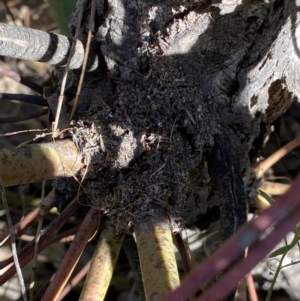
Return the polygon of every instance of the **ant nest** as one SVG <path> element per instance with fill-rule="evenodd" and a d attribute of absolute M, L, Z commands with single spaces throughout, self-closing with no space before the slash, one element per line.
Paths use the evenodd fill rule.
<path fill-rule="evenodd" d="M 180 212 L 185 202 L 190 173 L 199 163 L 204 145 L 211 145 L 212 129 L 208 130 L 209 124 L 203 123 L 210 115 L 199 105 L 200 93 L 197 89 L 186 89 L 162 86 L 151 87 L 151 77 L 143 84 L 118 85 L 117 94 L 105 101 L 99 96 L 98 105 L 88 112 L 89 118 L 77 122 L 72 129 L 73 140 L 85 158 L 87 167 L 82 176 L 83 180 L 83 186 L 91 201 L 92 205 L 98 208 L 113 221 L 118 232 L 129 232 L 134 224 L 154 214 L 154 208 L 158 206 L 164 208 L 172 220 L 180 218 Z"/>

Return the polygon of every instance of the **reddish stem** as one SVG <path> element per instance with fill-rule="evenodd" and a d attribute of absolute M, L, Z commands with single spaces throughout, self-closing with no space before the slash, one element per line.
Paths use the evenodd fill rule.
<path fill-rule="evenodd" d="M 300 177 L 298 177 L 292 186 L 283 196 L 279 197 L 276 203 L 266 210 L 257 218 L 245 225 L 208 259 L 200 265 L 182 282 L 181 286 L 176 289 L 161 300 L 164 301 L 179 301 L 185 299 L 199 288 L 202 284 L 211 279 L 218 273 L 229 268 L 237 258 L 241 257 L 244 253 L 245 248 L 251 245 L 253 246 L 250 250 L 248 257 L 240 262 L 231 270 L 223 276 L 197 300 L 216 300 L 226 296 L 229 292 L 233 290 L 239 280 L 247 273 L 261 260 L 269 253 L 272 249 L 287 233 L 293 229 L 300 219 L 300 197 L 299 193 L 300 181 Z M 259 237 L 275 223 L 277 223 L 272 233 L 263 240 Z"/>
<path fill-rule="evenodd" d="M 39 245 L 39 252 L 45 249 L 51 242 L 53 238 L 59 230 L 66 222 L 69 217 L 73 215 L 80 205 L 76 197 L 61 214 L 61 215 L 47 226 L 44 231 L 41 237 Z M 34 256 L 34 250 L 35 240 L 33 240 L 24 247 L 18 252 L 19 262 L 21 267 L 25 266 Z M 13 276 L 15 275 L 16 271 L 15 266 L 11 266 L 3 275 L 0 275 L 0 286 L 7 281 Z M 6 264 L 5 266 L 13 261 L 12 257 L 7 260 L 3 261 L 1 265 L 5 262 Z"/>
<path fill-rule="evenodd" d="M 85 277 L 88 272 L 90 268 L 91 260 L 90 260 L 71 280 L 65 287 L 59 297 L 58 300 L 59 301 L 63 300 L 63 299 L 71 290 L 73 288 Z"/>
<path fill-rule="evenodd" d="M 295 148 L 299 146 L 300 144 L 300 136 L 294 139 L 282 147 L 256 166 L 254 170 L 255 174 L 256 174 L 257 178 L 261 178 L 268 169 L 270 168 L 282 158 Z"/>
<path fill-rule="evenodd" d="M 41 301 L 57 301 L 64 287 L 75 267 L 78 261 L 88 242 L 93 236 L 99 224 L 99 210 L 91 208 L 82 223 L 72 243 L 64 257 L 64 258 L 61 264 Z"/>
<path fill-rule="evenodd" d="M 251 301 L 258 301 L 258 298 L 256 290 L 254 283 L 252 274 L 250 273 L 249 272 L 246 276 L 248 289 L 250 300 Z"/>
<path fill-rule="evenodd" d="M 15 237 L 19 237 L 29 228 L 36 223 L 40 215 L 40 207 L 36 207 L 30 212 L 19 222 L 15 225 L 14 225 L 13 229 Z M 55 197 L 55 193 L 54 189 L 45 197 L 44 202 L 44 212 L 45 214 L 49 212 L 54 206 L 56 201 Z M 0 234 L 0 247 L 10 242 L 10 235 L 9 231 L 6 231 Z"/>

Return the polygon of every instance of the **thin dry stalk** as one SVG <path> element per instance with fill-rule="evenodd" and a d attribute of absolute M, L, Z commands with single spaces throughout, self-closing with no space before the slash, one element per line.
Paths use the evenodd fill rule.
<path fill-rule="evenodd" d="M 56 112 L 55 119 L 52 130 L 53 130 L 53 137 L 55 137 L 59 122 L 61 110 L 64 98 L 64 95 L 66 84 L 68 73 L 73 56 L 75 52 L 75 49 L 78 37 L 79 37 L 80 29 L 82 21 L 84 9 L 84 7 L 86 0 L 84 0 L 83 2 L 82 0 L 81 8 L 75 34 L 71 47 L 69 56 L 67 60 L 66 67 L 65 67 L 62 79 L 59 98 L 58 99 L 57 111 Z"/>
<path fill-rule="evenodd" d="M 77 198 L 74 198 L 64 211 L 52 222 L 45 228 L 41 237 L 39 247 L 39 252 L 45 249 L 48 245 L 52 243 L 53 238 L 56 234 L 66 222 L 68 218 L 74 214 L 80 205 L 78 202 Z M 25 266 L 33 257 L 34 253 L 34 249 L 35 241 L 33 240 L 24 247 L 18 252 L 18 256 L 21 267 Z M 4 274 L 0 275 L 0 286 L 15 275 L 16 271 L 15 266 L 11 266 Z M 4 268 L 13 261 L 12 257 L 0 263 L 0 269 Z"/>
<path fill-rule="evenodd" d="M 91 208 L 82 223 L 73 241 L 64 257 L 64 258 L 58 270 L 50 284 L 50 285 L 42 299 L 42 301 L 57 301 L 63 289 L 75 267 L 81 255 L 90 239 L 91 239 L 97 230 L 99 223 L 99 210 Z"/>
<path fill-rule="evenodd" d="M 117 235 L 113 226 L 109 221 L 106 221 L 104 230 L 102 232 L 91 262 L 91 267 L 88 273 L 79 301 L 86 301 L 95 300 L 100 301 L 104 300 L 113 272 L 118 256 L 120 250 L 123 242 L 124 235 Z"/>
<path fill-rule="evenodd" d="M 163 210 L 156 208 L 155 213 L 144 222 L 137 224 L 135 230 L 136 239 L 139 255 L 144 285 L 146 300 L 157 300 L 180 285 L 180 281 L 173 247 L 172 234 L 168 220 Z"/>
<path fill-rule="evenodd" d="M 17 272 L 20 285 L 23 299 L 25 301 L 27 301 L 26 290 L 24 280 L 20 266 L 18 258 L 16 244 L 14 235 L 12 222 L 6 197 L 5 190 L 3 186 L 2 180 L 0 177 L 0 189 L 3 205 L 6 213 L 8 226 L 10 233 L 11 238 L 11 242 L 12 254 L 15 266 Z"/>
<path fill-rule="evenodd" d="M 13 149 L 4 149 L 0 150 L 0 176 L 2 179 L 4 187 L 36 182 L 63 177 L 71 177 L 77 174 L 84 166 L 82 158 L 73 142 L 69 140 L 54 141 L 56 142 L 31 145 L 21 147 Z"/>
<path fill-rule="evenodd" d="M 72 120 L 76 110 L 80 96 L 81 91 L 86 70 L 90 49 L 91 42 L 92 36 L 92 29 L 94 25 L 94 21 L 96 6 L 96 1 L 92 0 L 91 7 L 91 12 L 89 26 L 87 41 L 85 51 L 84 59 L 82 68 L 79 81 L 75 98 L 74 103 L 70 117 L 70 120 Z"/>
<path fill-rule="evenodd" d="M 32 265 L 31 279 L 30 286 L 30 301 L 33 301 L 34 286 L 36 273 L 37 266 L 38 248 L 41 235 L 42 226 L 45 214 L 45 207 L 44 203 L 45 199 L 45 189 L 46 181 L 42 181 L 42 191 L 40 207 L 40 213 L 38 225 L 35 240 L 34 257 Z"/>
<path fill-rule="evenodd" d="M 15 237 L 19 237 L 29 228 L 36 223 L 40 214 L 40 207 L 36 207 L 30 212 L 19 222 L 15 225 L 13 227 L 13 232 L 15 236 Z M 55 191 L 54 189 L 45 197 L 44 202 L 44 210 L 45 214 L 49 212 L 54 206 L 56 201 L 55 195 Z M 10 241 L 10 235 L 9 231 L 6 231 L 0 234 L 0 247 L 1 247 Z"/>
<path fill-rule="evenodd" d="M 258 164 L 255 168 L 254 171 L 257 177 L 257 178 L 261 178 L 269 168 L 270 168 L 283 157 L 286 155 L 295 148 L 300 145 L 300 136 L 299 136 L 287 144 L 271 155 L 266 159 Z"/>
<path fill-rule="evenodd" d="M 233 289 L 235 284 L 246 274 L 273 249 L 287 233 L 291 231 L 300 220 L 300 206 L 296 207 L 294 212 L 293 212 L 277 225 L 275 226 L 273 231 L 267 237 L 260 241 L 254 243 L 250 250 L 250 255 L 245 259 L 239 262 L 230 270 L 226 274 L 219 278 L 217 282 L 211 287 L 200 297 L 195 301 L 204 301 L 208 300 L 215 301 L 223 300 Z M 224 262 L 227 260 L 223 258 Z"/>
<path fill-rule="evenodd" d="M 6 12 L 10 17 L 14 25 L 16 25 L 16 19 L 11 9 L 10 5 L 8 5 L 7 0 L 4 0 L 3 2 Z"/>
<path fill-rule="evenodd" d="M 3 134 L 0 134 L 0 137 L 7 137 L 19 134 L 27 133 L 32 132 L 47 132 L 50 130 L 46 129 L 28 129 L 30 130 L 25 130 L 13 132 L 7 132 Z M 47 133 L 42 133 L 42 135 L 47 135 Z"/>

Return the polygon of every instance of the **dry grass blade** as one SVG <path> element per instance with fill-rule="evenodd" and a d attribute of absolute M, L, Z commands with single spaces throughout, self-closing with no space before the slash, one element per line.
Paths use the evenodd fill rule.
<path fill-rule="evenodd" d="M 2 200 L 6 214 L 7 218 L 8 226 L 10 233 L 11 239 L 11 243 L 13 258 L 19 281 L 21 288 L 22 296 L 24 301 L 27 301 L 26 290 L 24 280 L 20 266 L 18 257 L 17 252 L 16 244 L 14 234 L 12 222 L 6 198 L 5 191 L 1 178 L 0 179 L 0 188 Z"/>
<path fill-rule="evenodd" d="M 27 133 L 32 132 L 47 132 L 50 130 L 46 129 L 28 129 L 30 130 L 25 130 L 13 132 L 9 132 L 2 134 L 0 134 L 0 137 L 7 137 L 19 134 Z M 46 135 L 46 133 L 41 134 L 44 135 Z"/>
<path fill-rule="evenodd" d="M 57 242 L 66 243 L 72 242 L 74 238 L 76 233 L 77 233 L 79 227 L 77 226 L 72 228 L 71 229 L 63 232 L 57 235 L 52 239 L 51 243 Z M 24 241 L 29 242 L 36 238 L 34 237 L 36 236 L 28 235 L 22 235 L 19 239 Z"/>
<path fill-rule="evenodd" d="M 36 234 L 35 240 L 34 257 L 32 265 L 31 279 L 30 286 L 30 301 L 33 301 L 34 285 L 36 273 L 37 265 L 38 248 L 41 235 L 42 226 L 45 214 L 45 207 L 44 203 L 45 199 L 45 189 L 46 181 L 43 181 L 42 184 L 42 191 L 40 207 L 40 212 L 39 221 Z"/>
<path fill-rule="evenodd" d="M 75 267 L 78 261 L 88 242 L 93 236 L 98 228 L 99 222 L 99 211 L 94 208 L 90 209 L 82 223 L 72 243 L 64 257 L 62 262 L 51 283 L 41 301 L 57 301 L 63 289 Z"/>
<path fill-rule="evenodd" d="M 163 210 L 157 208 L 152 216 L 146 221 L 138 224 L 135 229 L 136 240 L 139 254 L 140 262 L 143 278 L 145 293 L 147 301 L 156 300 L 162 297 L 162 296 L 178 287 L 180 283 L 173 245 L 172 235 L 168 221 Z"/>
<path fill-rule="evenodd" d="M 85 50 L 85 54 L 82 68 L 79 81 L 73 108 L 70 116 L 70 120 L 72 120 L 76 110 L 80 96 L 80 94 L 82 87 L 86 69 L 90 50 L 90 46 L 92 37 L 92 29 L 94 25 L 95 12 L 96 8 L 96 1 L 92 0 L 91 7 L 91 11 L 89 27 L 87 41 Z"/>
<path fill-rule="evenodd" d="M 113 272 L 118 255 L 122 245 L 124 235 L 117 235 L 113 226 L 109 221 L 106 221 L 104 230 L 102 232 L 91 262 L 91 267 L 89 271 L 79 300 L 84 301 L 95 300 L 100 301 L 104 300 Z"/>
<path fill-rule="evenodd" d="M 283 157 L 286 155 L 295 148 L 300 145 L 300 137 L 298 137 L 293 140 L 268 157 L 268 158 L 261 162 L 255 167 L 254 171 L 257 177 L 257 178 L 261 178 L 269 168 L 270 168 Z"/>
<path fill-rule="evenodd" d="M 53 137 L 55 137 L 59 122 L 61 110 L 64 98 L 64 94 L 69 67 L 71 63 L 72 58 L 75 51 L 76 43 L 77 39 L 78 39 L 83 16 L 84 8 L 86 0 L 82 1 L 82 7 L 81 11 L 77 25 L 75 34 L 74 39 L 72 43 L 70 52 L 64 72 L 61 84 L 60 94 L 58 99 L 58 103 L 57 110 L 55 114 L 55 121 L 54 121 L 52 130 L 53 132 Z"/>
<path fill-rule="evenodd" d="M 2 179 L 4 187 L 47 180 L 62 177 L 71 177 L 77 174 L 84 166 L 81 155 L 79 154 L 75 145 L 71 140 L 61 140 L 54 143 L 46 143 L 26 146 L 13 149 L 4 149 L 0 150 L 0 176 Z"/>
<path fill-rule="evenodd" d="M 36 207 L 38 208 L 35 208 L 29 213 L 19 222 L 15 225 L 13 227 L 13 232 L 15 236 L 15 237 L 19 237 L 29 228 L 34 224 L 35 224 L 39 216 L 40 212 L 40 207 Z M 44 210 L 45 214 L 51 210 L 54 206 L 56 201 L 55 196 L 55 191 L 54 189 L 45 197 L 44 204 Z M 10 235 L 8 231 L 7 231 L 0 234 L 0 248 L 4 245 L 9 242 Z"/>

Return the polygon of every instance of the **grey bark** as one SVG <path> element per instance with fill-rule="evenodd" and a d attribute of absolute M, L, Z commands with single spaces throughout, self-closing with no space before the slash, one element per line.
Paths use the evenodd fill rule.
<path fill-rule="evenodd" d="M 300 1 L 280 0 L 269 3 L 258 1 L 178 1 L 109 0 L 98 2 L 98 22 L 95 26 L 95 37 L 100 44 L 100 51 L 109 72 L 88 77 L 76 118 L 86 126 L 82 132 L 77 128 L 75 139 L 87 143 L 82 134 L 92 125 L 94 130 L 88 133 L 93 141 L 100 140 L 98 153 L 90 159 L 91 167 L 86 189 L 90 195 L 93 203 L 106 213 L 115 223 L 118 231 L 130 231 L 133 224 L 154 213 L 153 206 L 159 204 L 165 208 L 173 221 L 180 215 L 190 227 L 207 218 L 206 225 L 215 220 L 212 209 L 219 205 L 221 243 L 234 233 L 239 226 L 246 221 L 246 200 L 247 188 L 254 186 L 250 168 L 262 146 L 265 135 L 271 122 L 284 112 L 295 98 L 299 97 L 298 86 L 299 52 L 297 41 L 299 36 L 297 24 Z M 70 24 L 75 28 L 77 16 L 76 11 Z M 232 300 L 233 294 L 226 299 Z M 96 90 L 93 81 L 98 85 Z"/>
<path fill-rule="evenodd" d="M 247 186 L 253 183 L 248 175 L 250 163 L 254 161 L 270 123 L 285 110 L 298 95 L 297 72 L 299 65 L 297 42 L 297 1 L 278 0 L 272 3 L 253 3 L 249 1 L 211 3 L 207 1 L 141 1 L 110 0 L 98 2 L 97 14 L 98 22 L 95 26 L 95 37 L 100 44 L 100 52 L 104 59 L 108 72 L 97 73 L 87 78 L 86 87 L 83 91 L 77 118 L 87 122 L 93 120 L 104 144 L 98 158 L 106 168 L 100 170 L 96 181 L 88 184 L 96 204 L 114 217 L 122 211 L 121 200 L 130 214 L 122 213 L 122 220 L 117 226 L 124 231 L 132 222 L 131 212 L 136 212 L 134 219 L 146 216 L 151 210 L 145 209 L 151 200 L 166 200 L 175 211 L 181 206 L 181 212 L 187 224 L 193 225 L 215 205 L 235 208 L 234 199 L 241 208 L 245 208 L 245 196 L 235 169 L 240 168 L 239 178 L 244 177 Z M 214 170 L 212 162 L 220 160 L 211 156 L 223 153 L 229 144 L 231 149 L 225 166 L 234 166 L 231 173 L 233 189 L 226 193 L 222 175 L 219 180 L 212 179 L 207 170 Z M 244 213 L 236 225 L 223 236 L 223 241 L 246 219 Z M 75 28 L 78 12 L 75 12 L 70 23 L 71 29 Z M 231 222 L 230 216 L 226 218 L 221 214 L 222 226 Z M 133 200 L 140 200 L 139 205 L 133 206 Z M 239 190 L 239 199 L 232 193 Z M 222 143 L 214 141 L 219 136 Z M 111 184 L 107 185 L 107 178 L 111 179 Z M 232 205 L 225 205 L 230 199 Z"/>
<path fill-rule="evenodd" d="M 91 202 L 111 218 L 120 232 L 130 232 L 134 224 L 153 214 L 155 205 L 163 206 L 174 223 L 182 216 L 188 226 L 193 226 L 206 216 L 208 224 L 216 218 L 210 214 L 216 206 L 220 207 L 220 226 L 222 243 L 245 221 L 245 196 L 248 188 L 253 185 L 250 168 L 262 146 L 263 139 L 271 122 L 284 112 L 294 99 L 299 99 L 299 78 L 298 71 L 300 66 L 298 40 L 300 36 L 298 23 L 300 0 L 277 0 L 271 3 L 263 1 L 242 1 L 142 0 L 98 0 L 94 37 L 101 64 L 105 61 L 105 67 L 87 74 L 71 135 L 85 155 L 90 168 L 86 174 L 85 190 L 91 198 Z M 71 72 L 68 84 L 64 112 L 67 121 L 78 77 L 77 72 Z M 77 23 L 79 11 L 77 9 L 68 24 L 73 33 Z M 48 91 L 49 98 L 55 99 L 56 86 Z M 88 21 L 86 16 L 82 29 L 86 32 Z M 55 103 L 50 102 L 51 109 L 55 114 Z M 85 7 L 85 15 L 89 16 L 89 7 Z M 60 128 L 69 126 L 61 124 Z"/>
<path fill-rule="evenodd" d="M 71 48 L 72 40 L 62 35 L 42 31 L 28 28 L 13 26 L 2 23 L 0 23 L 0 55 L 12 57 L 20 59 L 31 60 L 47 63 L 51 65 L 62 66 L 66 64 Z M 79 40 L 77 39 L 74 53 L 71 60 L 70 69 L 77 69 L 81 67 L 84 59 L 84 44 Z M 97 66 L 97 60 L 92 55 L 88 65 L 88 70 L 94 70 Z"/>

